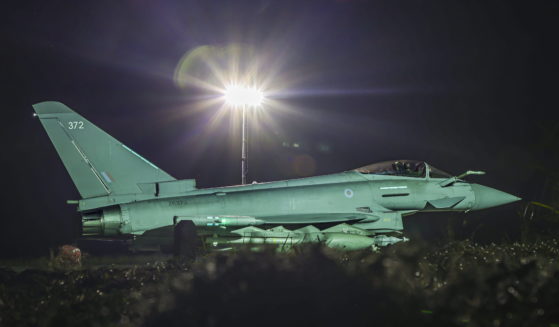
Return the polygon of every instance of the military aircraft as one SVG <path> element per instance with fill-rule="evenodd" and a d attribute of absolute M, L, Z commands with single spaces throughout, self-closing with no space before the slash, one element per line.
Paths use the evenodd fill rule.
<path fill-rule="evenodd" d="M 425 211 L 467 211 L 484 209 L 519 201 L 518 197 L 478 184 L 466 182 L 463 177 L 484 174 L 480 171 L 468 171 L 455 177 L 422 161 L 400 160 L 378 163 L 339 173 L 298 179 L 212 188 L 197 189 L 195 179 L 177 180 L 60 102 L 42 102 L 32 106 L 56 149 L 82 198 L 78 201 L 68 201 L 77 204 L 81 216 L 83 237 L 133 240 L 132 244 L 170 249 L 193 256 L 199 248 L 224 250 L 243 244 L 258 246 L 262 244 L 276 244 L 281 250 L 303 243 L 323 243 L 330 247 L 351 250 L 382 246 L 404 241 L 402 217 Z"/>

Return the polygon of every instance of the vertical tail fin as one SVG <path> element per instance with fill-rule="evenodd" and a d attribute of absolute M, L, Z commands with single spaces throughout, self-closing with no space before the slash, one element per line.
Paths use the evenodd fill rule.
<path fill-rule="evenodd" d="M 35 111 L 56 149 L 82 198 L 87 198 L 115 194 L 122 194 L 141 193 L 138 183 L 149 183 L 176 180 L 175 179 L 99 128 L 60 102 L 44 102 L 33 105 Z"/>

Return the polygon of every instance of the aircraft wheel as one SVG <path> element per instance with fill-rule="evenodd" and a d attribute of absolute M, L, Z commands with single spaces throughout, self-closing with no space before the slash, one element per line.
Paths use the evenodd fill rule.
<path fill-rule="evenodd" d="M 174 227 L 174 253 L 176 256 L 183 257 L 189 259 L 193 259 L 202 251 L 203 245 L 201 238 L 197 235 L 196 231 L 196 227 L 192 221 L 181 221 Z"/>

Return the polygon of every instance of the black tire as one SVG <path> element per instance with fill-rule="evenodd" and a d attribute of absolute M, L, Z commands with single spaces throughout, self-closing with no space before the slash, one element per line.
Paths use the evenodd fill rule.
<path fill-rule="evenodd" d="M 174 227 L 174 254 L 179 257 L 182 257 L 188 259 L 194 259 L 197 255 L 201 253 L 203 246 L 201 238 L 197 235 L 196 231 L 196 227 L 192 221 L 181 221 Z"/>

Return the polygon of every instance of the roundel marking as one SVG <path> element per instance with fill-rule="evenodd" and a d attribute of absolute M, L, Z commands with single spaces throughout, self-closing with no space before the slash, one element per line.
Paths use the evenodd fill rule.
<path fill-rule="evenodd" d="M 345 197 L 350 198 L 352 198 L 354 194 L 353 190 L 348 188 L 349 189 L 345 189 L 344 192 Z"/>

